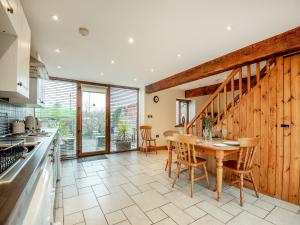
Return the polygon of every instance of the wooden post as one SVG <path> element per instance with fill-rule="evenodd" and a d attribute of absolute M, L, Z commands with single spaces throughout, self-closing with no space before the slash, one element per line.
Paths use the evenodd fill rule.
<path fill-rule="evenodd" d="M 242 66 L 239 71 L 239 96 L 240 100 L 242 96 L 242 78 L 243 80 L 242 75 Z"/>
<path fill-rule="evenodd" d="M 247 92 L 249 92 L 251 88 L 251 65 L 247 65 Z"/>
<path fill-rule="evenodd" d="M 218 93 L 217 102 L 218 118 L 218 124 L 220 121 L 220 115 L 221 117 L 220 112 L 220 93 Z"/>
<path fill-rule="evenodd" d="M 214 119 L 214 98 L 211 103 L 211 115 L 213 121 Z"/>
<path fill-rule="evenodd" d="M 232 110 L 234 107 L 234 89 L 235 91 L 234 84 L 234 76 L 231 80 L 231 106 Z"/>
<path fill-rule="evenodd" d="M 227 83 L 224 87 L 224 115 L 227 115 Z"/>
<path fill-rule="evenodd" d="M 260 62 L 256 63 L 256 82 L 258 83 L 260 80 L 260 63 L 258 63 Z"/>

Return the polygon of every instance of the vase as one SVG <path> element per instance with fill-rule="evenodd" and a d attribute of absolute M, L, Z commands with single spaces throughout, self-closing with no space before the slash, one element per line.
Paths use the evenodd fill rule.
<path fill-rule="evenodd" d="M 204 141 L 207 142 L 212 142 L 212 132 L 211 128 L 205 128 L 203 132 L 204 137 Z"/>

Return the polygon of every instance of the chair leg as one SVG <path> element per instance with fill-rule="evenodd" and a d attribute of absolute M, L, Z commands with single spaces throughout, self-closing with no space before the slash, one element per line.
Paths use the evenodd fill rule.
<path fill-rule="evenodd" d="M 204 171 L 207 184 L 207 188 L 210 189 L 210 186 L 208 174 L 206 166 L 206 164 L 203 164 L 203 169 Z"/>
<path fill-rule="evenodd" d="M 180 169 L 180 163 L 177 163 L 177 167 L 176 174 L 174 177 L 172 187 L 173 189 L 177 178 L 178 177 L 179 179 Z"/>
<path fill-rule="evenodd" d="M 190 171 L 191 175 L 191 191 L 190 196 L 193 197 L 194 187 L 194 167 L 191 167 Z"/>
<path fill-rule="evenodd" d="M 250 175 L 252 182 L 255 193 L 257 198 L 259 198 L 259 196 L 256 185 L 252 171 L 250 171 Z"/>
<path fill-rule="evenodd" d="M 146 157 L 147 155 L 148 149 L 147 142 L 146 145 L 146 149 L 145 147 Z"/>
<path fill-rule="evenodd" d="M 240 174 L 240 206 L 243 206 L 243 199 L 244 197 L 243 192 L 243 179 L 244 175 L 242 174 Z"/>
<path fill-rule="evenodd" d="M 154 140 L 155 151 L 157 155 L 156 141 Z"/>
<path fill-rule="evenodd" d="M 166 161 L 165 170 L 166 172 L 168 165 L 168 159 Z"/>

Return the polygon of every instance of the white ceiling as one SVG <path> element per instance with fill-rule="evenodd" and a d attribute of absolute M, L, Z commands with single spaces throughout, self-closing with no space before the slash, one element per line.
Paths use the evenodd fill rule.
<path fill-rule="evenodd" d="M 240 48 L 296 27 L 300 25 L 300 0 L 229 0 L 225 1 L 215 0 L 99 0 L 21 0 L 32 31 L 33 52 L 38 52 L 47 66 L 50 75 L 60 77 L 131 86 L 143 86 L 159 80 Z M 219 76 L 194 82 L 190 85 L 184 85 L 180 88 L 192 88 L 202 85 L 215 83 Z M 79 36 L 78 27 L 86 27 L 91 31 L 88 37 Z M 129 36 L 135 39 L 133 44 L 128 43 Z M 57 15 L 59 20 L 55 21 L 50 17 Z M 62 51 L 58 54 L 54 50 L 58 48 Z M 231 31 L 226 30 L 228 25 L 232 27 Z M 112 60 L 116 61 L 114 65 L 110 64 Z M 179 59 L 176 54 L 182 55 Z M 150 72 L 152 67 L 155 72 Z M 61 65 L 61 69 L 56 68 Z M 101 72 L 105 73 L 102 77 Z"/>

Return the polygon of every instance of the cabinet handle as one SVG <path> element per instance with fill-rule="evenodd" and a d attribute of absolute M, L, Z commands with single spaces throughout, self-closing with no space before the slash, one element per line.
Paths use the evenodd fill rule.
<path fill-rule="evenodd" d="M 17 84 L 18 86 L 22 86 L 23 85 L 22 82 L 18 82 Z"/>
<path fill-rule="evenodd" d="M 8 8 L 7 7 L 7 11 L 12 14 L 13 14 L 14 11 L 12 7 Z"/>
<path fill-rule="evenodd" d="M 289 128 L 289 124 L 281 124 L 281 127 L 284 128 Z"/>

